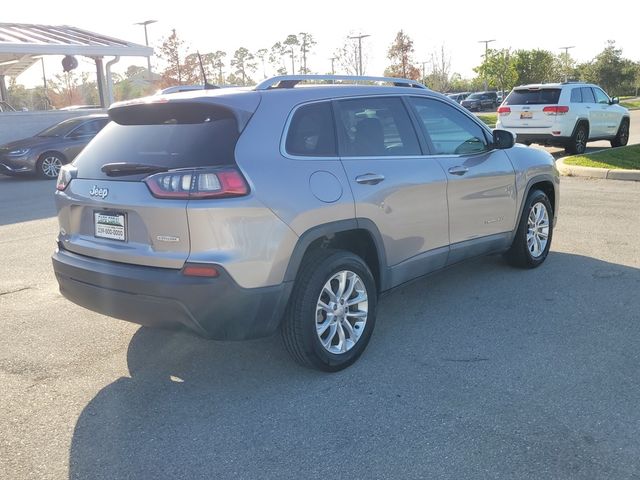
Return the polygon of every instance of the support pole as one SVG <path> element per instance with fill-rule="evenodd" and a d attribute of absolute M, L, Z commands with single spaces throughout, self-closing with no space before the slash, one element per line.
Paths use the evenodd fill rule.
<path fill-rule="evenodd" d="M 5 81 L 5 77 L 4 75 L 0 75 L 0 100 L 4 101 L 8 101 L 8 94 L 6 85 Z"/>
<path fill-rule="evenodd" d="M 97 84 L 99 95 L 100 104 L 102 108 L 106 108 L 105 93 L 105 84 L 104 75 L 103 62 L 102 57 L 96 57 L 95 60 L 96 68 Z"/>

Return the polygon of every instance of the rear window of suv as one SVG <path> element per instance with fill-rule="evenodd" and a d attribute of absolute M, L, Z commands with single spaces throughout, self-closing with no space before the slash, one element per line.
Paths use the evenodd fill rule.
<path fill-rule="evenodd" d="M 109 112 L 113 119 L 94 139 L 74 162 L 84 175 L 100 175 L 100 169 L 104 164 L 116 162 L 139 163 L 174 169 L 178 168 L 231 165 L 235 164 L 234 151 L 239 135 L 236 118 L 228 108 L 213 105 L 193 104 L 167 104 L 139 105 L 121 108 L 114 112 Z"/>
<path fill-rule="evenodd" d="M 508 96 L 505 101 L 505 105 L 527 105 L 550 104 L 557 104 L 561 93 L 561 89 L 555 88 L 543 88 L 539 89 L 521 89 L 513 90 Z"/>

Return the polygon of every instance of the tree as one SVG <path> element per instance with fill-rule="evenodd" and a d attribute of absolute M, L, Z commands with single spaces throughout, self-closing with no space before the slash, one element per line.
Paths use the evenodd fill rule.
<path fill-rule="evenodd" d="M 450 68 L 451 60 L 443 45 L 442 45 L 439 53 L 437 50 L 432 52 L 430 60 L 431 71 L 428 77 L 423 78 L 423 82 L 435 91 L 446 92 L 450 89 Z"/>
<path fill-rule="evenodd" d="M 466 92 L 477 91 L 482 90 L 483 86 L 483 80 L 478 76 L 472 79 L 466 79 L 462 78 L 460 74 L 455 73 L 451 75 L 449 91 L 454 92 Z"/>
<path fill-rule="evenodd" d="M 401 29 L 397 34 L 394 41 L 389 49 L 387 57 L 392 63 L 385 71 L 385 75 L 393 77 L 401 77 L 416 80 L 420 78 L 420 71 L 414 63 L 413 58 L 414 47 L 413 42 Z"/>
<path fill-rule="evenodd" d="M 219 50 L 212 53 L 210 61 L 213 69 L 217 71 L 218 74 L 217 81 L 220 85 L 224 84 L 223 68 L 225 64 L 223 60 L 227 53 Z"/>
<path fill-rule="evenodd" d="M 298 36 L 300 46 L 301 58 L 302 64 L 298 71 L 302 74 L 306 74 L 311 73 L 307 66 L 307 56 L 313 47 L 317 43 L 311 34 L 306 32 L 300 32 Z"/>
<path fill-rule="evenodd" d="M 368 61 L 368 54 L 364 44 L 362 47 L 362 51 L 359 53 L 359 45 L 357 41 L 349 37 L 354 37 L 354 32 L 350 32 L 348 36 L 345 38 L 342 46 L 334 51 L 333 57 L 334 61 L 333 64 L 337 63 L 341 70 L 348 75 L 359 75 L 360 55 L 361 53 L 362 67 L 362 74 L 364 75 Z"/>
<path fill-rule="evenodd" d="M 595 58 L 592 62 L 581 66 L 582 79 L 589 82 L 597 84 L 611 95 L 619 95 L 625 93 L 633 94 L 636 73 L 635 70 L 635 64 L 630 60 L 623 58 L 621 49 L 616 48 L 615 41 L 609 40 L 604 50 L 599 54 Z"/>
<path fill-rule="evenodd" d="M 287 75 L 287 70 L 285 60 L 286 51 L 284 46 L 283 46 L 282 42 L 277 42 L 270 48 L 269 58 L 269 62 L 273 67 L 276 71 L 277 75 Z"/>
<path fill-rule="evenodd" d="M 230 63 L 235 69 L 233 73 L 236 78 L 240 80 L 243 86 L 254 83 L 250 77 L 250 75 L 256 68 L 256 64 L 254 61 L 253 63 L 254 57 L 245 47 L 240 47 L 235 51 Z"/>
<path fill-rule="evenodd" d="M 296 48 L 300 45 L 297 35 L 290 35 L 281 43 L 285 47 L 285 51 L 289 53 L 291 60 L 291 67 L 292 71 L 291 74 L 295 76 L 295 52 Z"/>
<path fill-rule="evenodd" d="M 489 49 L 482 64 L 474 69 L 478 73 L 487 81 L 489 85 L 502 91 L 510 90 L 516 83 L 518 78 L 513 59 L 510 49 L 500 49 L 502 50 Z"/>
<path fill-rule="evenodd" d="M 182 81 L 186 84 L 203 84 L 203 80 L 202 75 L 200 64 L 200 60 L 197 53 L 191 53 L 187 55 L 186 54 L 182 70 Z M 204 65 L 204 58 L 203 60 L 203 67 Z M 205 72 L 206 75 L 206 69 Z"/>
<path fill-rule="evenodd" d="M 255 57 L 260 59 L 261 61 L 263 73 L 263 78 L 267 78 L 266 71 L 266 62 L 268 58 L 269 54 L 269 50 L 264 48 L 257 50 Z"/>
<path fill-rule="evenodd" d="M 577 66 L 575 61 L 567 51 L 565 51 L 556 56 L 555 61 L 555 72 L 553 76 L 553 81 L 561 82 L 568 80 L 577 79 L 581 77 L 580 70 Z"/>
<path fill-rule="evenodd" d="M 516 71 L 517 78 L 515 83 L 521 85 L 526 84 L 550 82 L 556 80 L 557 69 L 559 61 L 554 54 L 546 50 L 535 49 L 533 50 L 516 50 L 513 54 L 513 65 Z"/>
<path fill-rule="evenodd" d="M 163 87 L 175 85 L 180 85 L 183 83 L 184 67 L 181 60 L 186 56 L 186 50 L 183 46 L 185 42 L 177 37 L 176 29 L 172 29 L 171 35 L 164 39 L 159 49 L 159 57 L 165 61 L 167 65 L 162 74 L 162 80 L 161 82 Z"/>
<path fill-rule="evenodd" d="M 358 57 L 358 48 L 356 44 L 349 39 L 346 39 L 344 45 L 336 50 L 333 56 L 336 62 L 347 75 L 358 75 L 359 58 Z M 364 63 L 364 57 L 363 59 L 363 65 Z"/>

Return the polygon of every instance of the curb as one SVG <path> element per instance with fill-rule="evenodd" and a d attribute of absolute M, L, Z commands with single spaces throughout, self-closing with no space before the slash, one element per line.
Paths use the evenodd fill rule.
<path fill-rule="evenodd" d="M 640 170 L 612 169 L 578 166 L 564 164 L 565 156 L 556 161 L 556 166 L 561 175 L 565 176 L 586 177 L 604 179 L 635 181 L 640 181 Z"/>

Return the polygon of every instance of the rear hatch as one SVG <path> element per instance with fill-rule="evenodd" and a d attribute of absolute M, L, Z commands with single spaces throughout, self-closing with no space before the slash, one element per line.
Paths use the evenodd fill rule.
<path fill-rule="evenodd" d="M 503 103 L 498 109 L 501 124 L 505 128 L 547 128 L 552 127 L 556 119 L 557 112 L 561 89 L 557 87 L 529 87 L 527 88 L 516 88 L 509 94 Z"/>
<path fill-rule="evenodd" d="M 252 92 L 244 92 L 240 108 L 231 107 L 228 97 L 219 102 L 210 99 L 162 99 L 115 106 L 109 110 L 111 121 L 82 152 L 68 168 L 72 180 L 56 196 L 60 229 L 59 239 L 64 249 L 83 255 L 125 263 L 170 268 L 181 268 L 189 255 L 190 241 L 187 208 L 190 196 L 179 194 L 180 186 L 174 184 L 188 181 L 189 175 L 174 175 L 173 171 L 206 171 L 235 166 L 234 151 L 239 135 L 260 101 Z"/>

